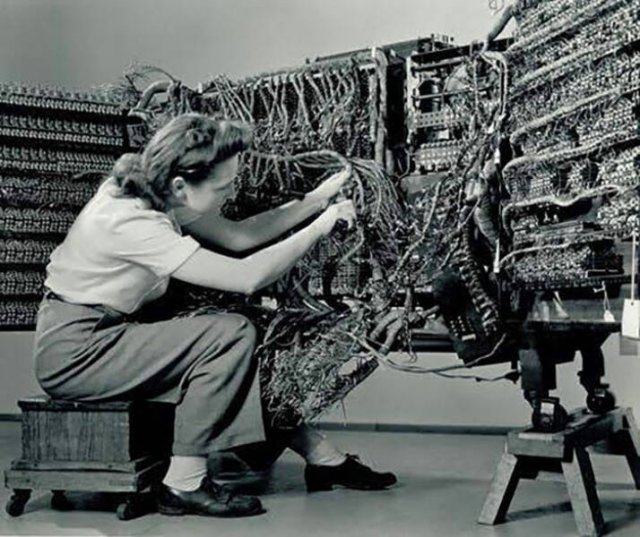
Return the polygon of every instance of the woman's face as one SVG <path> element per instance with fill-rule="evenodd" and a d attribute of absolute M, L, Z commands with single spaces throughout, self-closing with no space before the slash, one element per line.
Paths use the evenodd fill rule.
<path fill-rule="evenodd" d="M 237 176 L 239 161 L 238 154 L 214 166 L 207 179 L 196 185 L 190 184 L 183 180 L 176 195 L 183 206 L 199 213 L 206 213 L 213 209 L 219 210 L 226 201 L 235 195 L 235 181 Z"/>

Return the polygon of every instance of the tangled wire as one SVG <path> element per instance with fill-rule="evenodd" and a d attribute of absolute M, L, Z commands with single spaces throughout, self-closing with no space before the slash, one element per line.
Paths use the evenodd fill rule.
<path fill-rule="evenodd" d="M 399 346 L 411 350 L 410 330 L 437 314 L 438 308 L 421 309 L 414 304 L 413 290 L 418 283 L 433 281 L 450 262 L 459 271 L 488 332 L 499 340 L 498 311 L 482 282 L 479 267 L 469 247 L 474 222 L 489 221 L 486 215 L 487 187 L 469 195 L 469 183 L 487 182 L 481 173 L 492 154 L 497 128 L 504 113 L 505 73 L 500 59 L 488 53 L 465 62 L 456 83 L 461 86 L 447 104 L 452 115 L 462 121 L 464 147 L 448 176 L 423 192 L 416 204 L 407 204 L 384 167 L 385 117 L 385 65 L 381 56 L 311 64 L 304 67 L 234 82 L 221 75 L 202 85 L 196 93 L 173 79 L 156 82 L 142 92 L 132 113 L 144 119 L 152 131 L 177 114 L 192 111 L 251 123 L 255 128 L 254 147 L 242 156 L 236 198 L 222 210 L 228 219 L 243 219 L 310 191 L 330 174 L 349 164 L 354 173 L 341 195 L 353 200 L 358 218 L 354 230 L 346 235 L 334 234 L 303 257 L 294 269 L 264 293 L 270 300 L 257 301 L 200 289 L 181 289 L 183 314 L 197 314 L 212 306 L 246 314 L 263 333 L 258 354 L 265 406 L 274 424 L 281 427 L 312 419 L 343 397 L 381 363 L 402 371 L 442 374 L 465 365 L 426 369 L 414 364 L 418 357 L 411 351 L 408 363 L 398 363 L 386 355 Z M 153 96 L 161 92 L 167 100 L 156 105 Z M 128 75 L 129 83 L 139 75 Z"/>
<path fill-rule="evenodd" d="M 301 419 L 309 420 L 340 399 L 377 367 L 378 362 L 362 349 L 361 340 L 374 347 L 381 357 L 388 353 L 407 320 L 397 313 L 389 315 L 400 280 L 395 267 L 404 239 L 406 214 L 396 186 L 375 158 L 380 130 L 379 79 L 381 69 L 363 70 L 355 61 L 343 61 L 324 66 L 310 66 L 280 74 L 257 77 L 236 83 L 219 76 L 207 83 L 196 93 L 170 78 L 150 85 L 132 112 L 143 118 L 152 131 L 177 114 L 192 111 L 248 122 L 254 126 L 254 148 L 242 154 L 236 198 L 223 209 L 229 219 L 243 219 L 310 191 L 332 173 L 349 164 L 353 174 L 341 195 L 352 199 L 359 219 L 349 234 L 335 234 L 315 246 L 292 271 L 264 293 L 272 298 L 264 303 L 200 289 L 182 289 L 182 314 L 194 315 L 213 307 L 247 314 L 263 334 L 257 350 L 265 406 L 274 424 L 280 427 L 294 425 Z M 168 100 L 157 106 L 152 95 L 162 92 Z M 140 75 L 129 75 L 129 82 Z"/>

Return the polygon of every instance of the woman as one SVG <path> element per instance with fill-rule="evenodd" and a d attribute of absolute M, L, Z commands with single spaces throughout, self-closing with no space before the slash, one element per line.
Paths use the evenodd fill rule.
<path fill-rule="evenodd" d="M 316 220 L 286 239 L 241 259 L 227 257 L 202 247 L 194 237 L 182 235 L 173 211 L 181 208 L 192 216 L 210 214 L 226 197 L 237 173 L 238 154 L 249 146 L 249 131 L 238 123 L 213 120 L 194 113 L 175 118 L 155 134 L 140 156 L 127 154 L 117 162 L 112 175 L 81 211 L 62 244 L 53 252 L 47 269 L 46 292 L 38 314 L 34 355 L 37 380 L 51 397 L 84 401 L 143 399 L 176 403 L 173 455 L 157 501 L 161 513 L 175 515 L 193 513 L 215 516 L 246 516 L 264 512 L 258 498 L 230 494 L 206 475 L 206 454 L 266 440 L 256 367 L 252 354 L 257 333 L 251 323 L 241 315 L 217 313 L 148 323 L 136 322 L 133 315 L 145 304 L 164 295 L 170 277 L 206 287 L 249 294 L 278 280 L 321 238 L 328 235 L 339 218 L 351 224 L 356 216 L 351 201 L 329 204 L 346 179 L 346 174 L 335 175 L 309 194 L 307 202 L 284 212 L 291 222 L 278 218 L 270 226 L 273 232 L 263 232 L 252 246 L 273 238 L 318 211 Z M 391 474 L 379 474 L 336 451 L 321 437 L 302 427 L 290 444 L 308 460 L 307 482 L 314 488 L 326 488 L 335 483 L 381 488 L 396 480 Z M 229 247 L 239 235 L 220 223 L 220 230 L 206 237 Z M 198 219 L 191 224 L 196 235 L 202 222 Z"/>

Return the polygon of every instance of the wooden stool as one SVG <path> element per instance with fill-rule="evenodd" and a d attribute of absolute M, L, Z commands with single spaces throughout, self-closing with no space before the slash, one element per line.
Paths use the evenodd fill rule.
<path fill-rule="evenodd" d="M 33 489 L 47 489 L 53 491 L 52 508 L 67 509 L 71 507 L 64 495 L 65 491 L 80 491 L 126 493 L 125 501 L 117 507 L 117 516 L 122 520 L 132 519 L 151 510 L 152 506 L 139 494 L 159 483 L 165 473 L 173 435 L 173 406 L 160 403 L 134 402 L 84 403 L 48 399 L 43 396 L 19 400 L 18 404 L 22 411 L 22 458 L 12 462 L 10 469 L 5 472 L 5 486 L 13 489 L 13 494 L 6 506 L 7 513 L 12 516 L 21 515 Z"/>
<path fill-rule="evenodd" d="M 535 479 L 540 471 L 548 471 L 562 473 L 566 482 L 578 530 L 581 536 L 595 537 L 603 534 L 604 523 L 596 490 L 595 479 L 587 447 L 592 446 L 599 452 L 626 456 L 637 489 L 640 490 L 640 440 L 631 409 L 615 409 L 603 415 L 595 415 L 581 408 L 570 415 L 569 423 L 564 430 L 556 433 L 540 433 L 528 428 L 509 432 L 505 448 L 478 521 L 481 524 L 494 525 L 504 520 L 520 478 Z"/>

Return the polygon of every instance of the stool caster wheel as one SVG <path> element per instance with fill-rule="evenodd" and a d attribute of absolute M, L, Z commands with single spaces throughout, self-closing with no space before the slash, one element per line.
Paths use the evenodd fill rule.
<path fill-rule="evenodd" d="M 118 505 L 116 512 L 118 519 L 124 521 L 131 520 L 140 517 L 149 512 L 149 509 L 138 495 L 132 495 L 127 498 L 126 501 Z"/>
<path fill-rule="evenodd" d="M 23 489 L 14 489 L 13 494 L 8 501 L 5 509 L 8 515 L 12 517 L 17 517 L 23 514 L 25 506 L 29 499 L 31 494 L 31 490 Z"/>
<path fill-rule="evenodd" d="M 65 495 L 65 491 L 61 490 L 52 490 L 53 495 L 51 499 L 51 508 L 55 510 L 62 511 L 69 511 L 73 509 L 73 505 L 70 502 Z"/>
<path fill-rule="evenodd" d="M 532 423 L 535 430 L 543 432 L 557 432 L 563 430 L 566 426 L 568 422 L 568 414 L 566 410 L 560 403 L 558 398 L 550 397 L 548 398 L 543 398 L 536 402 L 532 416 Z"/>
<path fill-rule="evenodd" d="M 599 388 L 588 394 L 586 402 L 589 410 L 596 414 L 603 414 L 614 409 L 616 405 L 616 400 L 614 394 L 606 388 Z"/>

